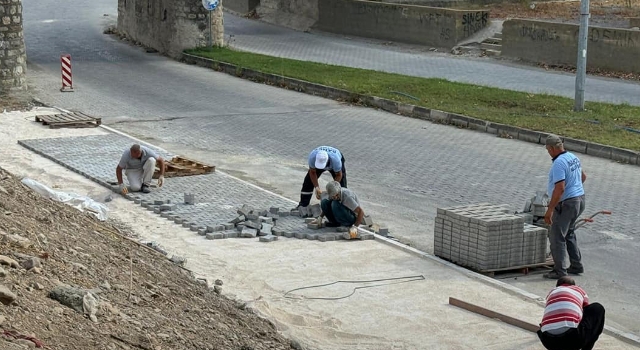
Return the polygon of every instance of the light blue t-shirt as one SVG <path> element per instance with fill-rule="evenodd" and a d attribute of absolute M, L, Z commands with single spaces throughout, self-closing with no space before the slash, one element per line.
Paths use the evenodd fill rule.
<path fill-rule="evenodd" d="M 141 145 L 140 147 L 141 151 L 141 159 L 135 159 L 131 157 L 130 148 L 124 151 L 119 162 L 119 166 L 123 169 L 143 169 L 144 165 L 149 158 L 153 158 L 157 160 L 159 158 L 158 154 L 154 151 L 146 147 Z"/>
<path fill-rule="evenodd" d="M 565 190 L 559 201 L 583 195 L 584 191 L 582 181 L 582 170 L 580 160 L 573 154 L 569 152 L 566 152 L 561 154 L 555 159 L 549 172 L 548 191 L 549 198 L 551 198 L 556 183 L 563 180 L 565 181 Z"/>
<path fill-rule="evenodd" d="M 340 172 L 342 169 L 342 156 L 339 150 L 335 148 L 328 146 L 320 146 L 311 152 L 308 158 L 308 164 L 310 168 L 315 168 L 316 155 L 319 150 L 323 150 L 327 152 L 329 159 L 328 166 L 323 170 L 327 170 L 331 169 L 335 172 Z"/>

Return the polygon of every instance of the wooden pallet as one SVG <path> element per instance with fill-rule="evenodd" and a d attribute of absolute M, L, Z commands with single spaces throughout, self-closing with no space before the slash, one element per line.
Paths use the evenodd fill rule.
<path fill-rule="evenodd" d="M 165 161 L 165 171 L 164 176 L 165 178 L 174 177 L 189 176 L 206 174 L 215 171 L 215 166 L 208 165 L 182 156 L 175 156 L 169 161 Z M 159 177 L 160 170 L 157 166 L 153 178 L 156 179 Z"/>
<path fill-rule="evenodd" d="M 545 272 L 548 272 L 550 267 L 553 267 L 554 263 L 553 258 L 549 258 L 543 263 L 509 267 L 505 268 L 484 270 L 478 272 L 488 276 L 493 277 L 509 278 L 515 276 L 526 275 Z"/>
<path fill-rule="evenodd" d="M 75 128 L 90 127 L 96 127 L 101 125 L 101 118 L 92 117 L 80 112 L 73 112 L 71 113 L 66 113 L 50 115 L 45 115 L 35 116 L 35 121 L 40 122 L 44 125 L 49 125 L 50 129 L 55 129 L 65 127 Z"/>

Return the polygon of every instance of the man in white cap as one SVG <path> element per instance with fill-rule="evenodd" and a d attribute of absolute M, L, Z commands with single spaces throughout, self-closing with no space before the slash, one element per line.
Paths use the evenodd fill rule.
<path fill-rule="evenodd" d="M 574 230 L 576 221 L 585 209 L 585 193 L 583 185 L 587 177 L 582 168 L 580 160 L 573 153 L 565 151 L 562 139 L 556 135 L 548 135 L 545 143 L 547 151 L 552 160 L 552 165 L 549 172 L 547 193 L 550 200 L 544 219 L 546 224 L 550 226 L 548 232 L 552 257 L 554 261 L 554 270 L 544 275 L 545 278 L 558 279 L 568 274 L 579 274 L 584 272 L 581 256 Z M 569 256 L 570 266 L 565 269 L 564 264 L 566 254 Z"/>
<path fill-rule="evenodd" d="M 342 187 L 347 187 L 347 183 L 345 163 L 344 155 L 336 148 L 328 146 L 320 146 L 312 151 L 309 155 L 308 160 L 309 169 L 303 183 L 301 191 L 300 200 L 298 207 L 307 207 L 315 190 L 316 198 L 320 200 L 322 191 L 319 186 L 318 179 L 324 171 L 330 171 L 334 181 L 339 182 Z"/>

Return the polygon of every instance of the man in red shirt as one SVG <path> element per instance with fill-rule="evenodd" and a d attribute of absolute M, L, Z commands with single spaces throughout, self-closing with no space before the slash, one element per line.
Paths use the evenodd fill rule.
<path fill-rule="evenodd" d="M 575 285 L 575 281 L 570 276 L 562 276 L 558 280 L 554 289 L 548 294 L 543 318 L 537 333 L 540 340 L 547 350 L 591 350 L 603 331 L 605 322 L 605 309 L 600 303 L 590 303 L 586 292 L 580 287 Z"/>

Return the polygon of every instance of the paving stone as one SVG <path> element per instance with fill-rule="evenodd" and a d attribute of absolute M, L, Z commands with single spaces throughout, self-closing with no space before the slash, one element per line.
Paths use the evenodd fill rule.
<path fill-rule="evenodd" d="M 183 221 L 182 224 L 183 227 L 187 228 L 193 225 L 192 223 L 187 221 Z"/>
<path fill-rule="evenodd" d="M 312 223 L 308 223 L 307 226 L 307 228 L 315 230 L 319 229 L 319 228 L 318 224 L 313 223 L 312 225 Z"/>
<path fill-rule="evenodd" d="M 237 238 L 238 236 L 238 232 L 224 232 L 223 234 L 223 238 Z"/>
<path fill-rule="evenodd" d="M 311 240 L 317 240 L 320 235 L 321 234 L 315 233 L 307 233 L 305 236 L 306 239 Z"/>
<path fill-rule="evenodd" d="M 268 215 L 269 211 L 265 210 L 259 212 L 259 216 L 267 217 L 266 216 Z"/>
<path fill-rule="evenodd" d="M 158 207 L 154 207 L 156 208 L 153 208 L 154 213 L 159 214 L 161 213 L 161 209 Z"/>
<path fill-rule="evenodd" d="M 194 205 L 195 203 L 195 195 L 191 193 L 184 193 L 184 203 L 190 205 Z"/>
<path fill-rule="evenodd" d="M 160 206 L 160 210 L 163 211 L 171 211 L 176 210 L 177 206 L 178 205 L 172 204 L 164 204 Z"/>
<path fill-rule="evenodd" d="M 164 200 L 155 200 L 154 203 L 154 205 L 161 205 L 166 204 L 166 201 Z"/>
<path fill-rule="evenodd" d="M 293 236 L 296 238 L 300 239 L 304 239 L 306 237 L 306 233 L 302 232 L 296 232 Z"/>
<path fill-rule="evenodd" d="M 384 227 L 380 227 L 377 233 L 383 236 L 388 236 L 389 231 L 388 228 Z"/>
<path fill-rule="evenodd" d="M 301 216 L 301 214 L 299 210 L 292 210 L 291 212 L 290 210 L 290 215 L 293 216 Z"/>
<path fill-rule="evenodd" d="M 191 224 L 190 226 L 190 230 L 193 231 L 198 231 L 200 229 L 197 224 Z M 206 227 L 205 230 L 206 232 Z"/>
<path fill-rule="evenodd" d="M 305 223 L 308 224 L 309 224 L 315 221 L 317 219 L 313 217 L 310 218 L 305 218 Z"/>
<path fill-rule="evenodd" d="M 178 224 L 182 224 L 184 223 L 184 219 L 179 217 L 176 217 L 174 220 L 175 223 Z"/>
<path fill-rule="evenodd" d="M 278 213 L 278 216 L 281 217 L 286 217 L 290 215 L 291 214 L 290 212 L 282 211 Z"/>
<path fill-rule="evenodd" d="M 245 215 L 240 215 L 231 221 L 230 223 L 235 224 L 233 225 L 240 223 L 240 222 L 244 222 L 246 219 Z"/>
<path fill-rule="evenodd" d="M 250 221 L 245 221 L 244 225 L 247 227 L 255 229 L 260 229 L 262 225 L 262 223 L 260 222 L 251 221 L 249 220 Z"/>
<path fill-rule="evenodd" d="M 270 213 L 273 214 L 278 214 L 279 210 L 279 208 L 277 207 L 271 207 L 269 210 Z"/>
<path fill-rule="evenodd" d="M 323 234 L 318 236 L 318 240 L 322 242 L 331 241 L 335 241 L 336 239 L 336 235 L 332 234 Z"/>
<path fill-rule="evenodd" d="M 204 236 L 207 232 L 207 230 L 205 229 L 198 229 L 198 234 Z"/>
<path fill-rule="evenodd" d="M 260 216 L 256 214 L 251 213 L 247 215 L 246 214 L 246 219 L 249 220 L 259 220 L 260 218 Z"/>
<path fill-rule="evenodd" d="M 246 227 L 242 229 L 241 237 L 246 238 L 254 238 L 256 237 L 258 232 L 257 230 L 253 228 Z"/>
<path fill-rule="evenodd" d="M 223 233 L 219 232 L 215 232 L 213 233 L 206 233 L 206 239 L 212 240 L 213 239 L 221 239 L 225 238 Z"/>
<path fill-rule="evenodd" d="M 137 204 L 141 204 L 141 200 L 139 199 L 134 199 L 134 203 Z"/>
<path fill-rule="evenodd" d="M 263 223 L 260 229 L 261 234 L 262 233 L 271 234 L 272 232 L 273 226 L 271 224 Z"/>
<path fill-rule="evenodd" d="M 292 232 L 287 231 L 283 233 L 283 236 L 287 238 L 292 238 L 294 237 L 294 233 Z"/>
<path fill-rule="evenodd" d="M 224 224 L 225 231 L 226 230 L 231 230 L 235 228 L 235 225 L 230 223 L 228 223 Z"/>
<path fill-rule="evenodd" d="M 275 241 L 279 238 L 277 236 L 271 235 L 267 235 L 259 238 L 259 241 L 262 242 L 270 242 Z"/>
<path fill-rule="evenodd" d="M 276 236 L 282 236 L 284 235 L 284 231 L 283 230 L 275 229 L 276 228 L 272 229 L 272 234 Z"/>

